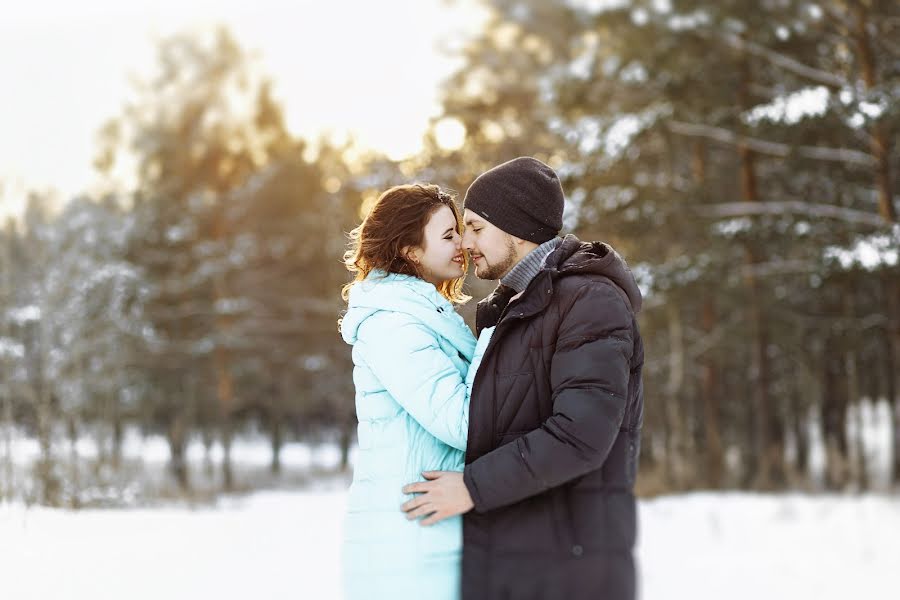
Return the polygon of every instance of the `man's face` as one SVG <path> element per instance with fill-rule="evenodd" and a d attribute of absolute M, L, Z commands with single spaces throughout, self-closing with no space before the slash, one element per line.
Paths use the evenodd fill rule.
<path fill-rule="evenodd" d="M 465 229 L 462 241 L 462 248 L 469 252 L 477 278 L 488 280 L 498 280 L 508 273 L 518 261 L 514 237 L 495 226 L 476 213 L 466 209 L 464 213 Z"/>

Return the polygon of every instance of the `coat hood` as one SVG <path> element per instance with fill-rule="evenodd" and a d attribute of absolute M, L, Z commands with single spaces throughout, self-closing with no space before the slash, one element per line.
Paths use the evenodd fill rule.
<path fill-rule="evenodd" d="M 622 257 L 608 244 L 601 242 L 583 242 L 573 235 L 567 235 L 560 246 L 546 258 L 546 268 L 555 271 L 554 275 L 563 276 L 574 274 L 590 273 L 605 276 L 624 292 L 628 299 L 634 313 L 638 313 L 642 305 L 642 295 L 633 274 Z"/>
<path fill-rule="evenodd" d="M 350 288 L 347 310 L 341 321 L 340 329 L 343 340 L 351 345 L 356 343 L 360 326 L 374 314 L 383 311 L 408 314 L 451 343 L 467 361 L 471 361 L 476 341 L 471 331 L 449 301 L 437 291 L 434 285 L 416 277 L 406 275 L 373 270 L 367 277 Z"/>

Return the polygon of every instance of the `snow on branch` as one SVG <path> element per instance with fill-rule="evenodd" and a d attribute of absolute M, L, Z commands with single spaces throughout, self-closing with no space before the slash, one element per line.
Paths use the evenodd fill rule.
<path fill-rule="evenodd" d="M 10 358 L 15 359 L 24 357 L 24 346 L 18 341 L 12 338 L 6 337 L 0 337 L 0 359 L 8 359 Z"/>
<path fill-rule="evenodd" d="M 888 267 L 897 267 L 900 263 L 900 225 L 895 225 L 890 233 L 882 234 L 875 234 L 857 239 L 854 243 L 847 247 L 837 246 L 830 246 L 825 249 L 824 254 L 825 258 L 835 261 L 844 269 L 851 269 L 859 266 L 867 270 L 873 270 Z"/>
<path fill-rule="evenodd" d="M 7 314 L 12 323 L 21 326 L 25 325 L 29 323 L 39 321 L 41 317 L 41 313 L 40 308 L 35 305 L 28 305 L 8 310 Z"/>

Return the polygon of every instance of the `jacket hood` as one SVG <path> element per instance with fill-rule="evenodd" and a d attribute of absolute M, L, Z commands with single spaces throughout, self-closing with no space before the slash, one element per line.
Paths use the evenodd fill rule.
<path fill-rule="evenodd" d="M 449 301 L 438 292 L 434 285 L 416 277 L 373 270 L 367 277 L 350 288 L 347 311 L 342 319 L 340 327 L 342 338 L 351 345 L 356 343 L 360 326 L 369 318 L 380 311 L 408 314 L 451 343 L 470 362 L 472 358 L 476 341 L 471 331 Z"/>
<path fill-rule="evenodd" d="M 556 272 L 558 276 L 588 273 L 605 276 L 624 292 L 628 299 L 634 313 L 638 313 L 642 305 L 642 295 L 633 274 L 622 257 L 608 244 L 601 242 L 583 242 L 571 234 L 564 237 L 562 244 L 546 258 L 546 268 Z"/>

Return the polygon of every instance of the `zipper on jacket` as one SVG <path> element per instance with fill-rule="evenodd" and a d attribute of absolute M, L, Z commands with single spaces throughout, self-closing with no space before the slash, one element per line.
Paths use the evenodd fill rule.
<path fill-rule="evenodd" d="M 505 329 L 504 322 L 508 323 L 515 319 L 523 319 L 523 312 L 516 315 L 511 315 L 505 322 L 504 320 L 510 305 L 507 305 L 502 312 L 487 347 L 486 347 L 481 359 L 480 365 L 486 365 L 499 338 L 498 333 L 501 333 L 501 327 Z M 483 378 L 483 369 L 479 367 L 473 380 L 471 396 L 470 400 L 475 397 L 478 389 L 480 389 L 480 383 Z M 496 418 L 493 404 L 489 413 L 490 436 L 492 440 L 496 439 Z"/>
<path fill-rule="evenodd" d="M 498 334 L 505 323 L 509 323 L 515 320 L 525 319 L 525 313 L 522 311 L 515 313 L 510 311 L 511 304 L 507 303 L 499 317 L 490 341 L 482 356 L 481 365 L 486 364 L 496 343 L 499 338 Z M 496 439 L 497 435 L 494 411 L 493 406 L 490 415 L 490 432 L 492 440 Z M 480 367 L 473 380 L 472 391 L 471 397 L 476 396 L 476 390 L 480 388 L 479 383 L 482 377 Z M 516 303 L 525 297 L 532 285 L 538 278 L 541 274 L 539 273 L 529 284 L 519 297 Z M 552 289 L 546 290 L 548 294 L 552 294 Z M 539 312 L 543 311 L 547 307 L 545 305 Z"/>

